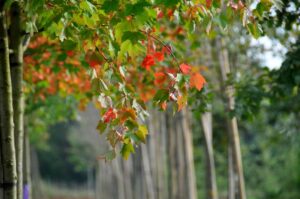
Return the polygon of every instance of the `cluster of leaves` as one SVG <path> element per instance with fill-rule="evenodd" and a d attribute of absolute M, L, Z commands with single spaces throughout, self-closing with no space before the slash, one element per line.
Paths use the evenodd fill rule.
<path fill-rule="evenodd" d="M 165 110 L 168 102 L 175 104 L 175 110 L 181 110 L 187 103 L 189 90 L 196 90 L 200 91 L 205 83 L 205 80 L 197 68 L 178 60 L 178 55 L 171 44 L 166 44 L 161 38 L 172 40 L 176 37 L 183 37 L 187 32 L 191 33 L 199 23 L 208 34 L 215 23 L 224 29 L 228 29 L 231 20 L 237 17 L 241 18 L 243 24 L 255 37 L 259 35 L 259 29 L 256 20 L 255 11 L 251 10 L 241 1 L 235 2 L 230 0 L 221 5 L 221 1 L 201 0 L 186 1 L 182 0 L 157 0 L 153 1 L 139 0 L 118 0 L 113 2 L 109 0 L 83 0 L 79 1 L 71 0 L 65 1 L 53 0 L 25 1 L 25 9 L 26 31 L 31 34 L 43 29 L 43 35 L 54 41 L 53 43 L 47 43 L 48 49 L 42 48 L 43 45 L 32 45 L 30 57 L 25 57 L 25 62 L 30 66 L 24 77 L 39 86 L 25 89 L 39 90 L 38 94 L 41 99 L 47 94 L 55 93 L 57 89 L 66 94 L 88 92 L 90 97 L 97 99 L 101 117 L 98 126 L 100 133 L 105 133 L 113 149 L 103 158 L 110 159 L 116 155 L 117 144 L 122 144 L 121 154 L 126 158 L 134 149 L 134 145 L 144 141 L 148 131 L 145 126 L 140 124 L 147 115 L 145 103 L 150 100 Z M 91 84 L 89 84 L 84 71 L 87 66 L 91 72 Z M 262 15 L 267 6 L 260 8 L 258 13 Z M 163 25 L 172 22 L 173 28 Z M 261 1 L 265 6 L 270 1 Z"/>

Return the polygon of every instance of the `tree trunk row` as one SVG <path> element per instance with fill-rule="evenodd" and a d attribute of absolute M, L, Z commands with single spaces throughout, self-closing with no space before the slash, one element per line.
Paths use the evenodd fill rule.
<path fill-rule="evenodd" d="M 23 122 L 24 108 L 22 86 L 23 66 L 23 56 L 21 28 L 21 7 L 19 1 L 14 1 L 11 5 L 9 12 L 4 10 L 4 6 L 8 2 L 4 1 L 0 1 L 0 111 L 0 139 L 1 143 L 0 152 L 0 198 L 9 199 L 23 199 L 23 155 L 24 131 Z"/>
<path fill-rule="evenodd" d="M 104 198 L 119 199 L 138 199 L 142 198 L 147 199 L 197 199 L 197 194 L 194 165 L 192 137 L 188 121 L 186 116 L 186 112 L 177 113 L 174 117 L 170 110 L 165 113 L 152 111 L 148 124 L 149 132 L 149 136 L 146 144 L 136 149 L 136 153 L 130 156 L 129 160 L 124 161 L 119 157 L 111 163 L 99 162 L 96 180 L 96 196 L 100 199 Z"/>

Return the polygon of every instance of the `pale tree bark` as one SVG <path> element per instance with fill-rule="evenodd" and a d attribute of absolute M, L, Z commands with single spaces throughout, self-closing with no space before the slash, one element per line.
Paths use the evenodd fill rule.
<path fill-rule="evenodd" d="M 30 149 L 29 136 L 27 131 L 26 133 L 26 127 L 24 130 L 24 146 L 23 144 L 24 149 L 23 161 L 24 165 L 23 170 L 23 182 L 24 188 L 23 192 L 24 194 L 23 198 L 26 199 L 30 199 L 32 198 L 31 183 L 31 172 L 30 167 L 31 169 L 30 152 L 31 151 Z"/>
<path fill-rule="evenodd" d="M 187 186 L 188 198 L 191 199 L 197 199 L 197 191 L 195 175 L 194 159 L 193 152 L 193 142 L 192 133 L 190 128 L 189 121 L 188 112 L 186 108 L 182 110 L 182 116 L 181 121 L 183 132 L 182 130 L 184 143 L 183 145 L 185 148 L 185 160 L 187 167 L 186 165 L 187 179 Z"/>
<path fill-rule="evenodd" d="M 1 145 L 0 147 L 0 197 L 1 199 L 4 198 L 3 191 L 3 170 L 4 172 L 3 163 L 3 151 Z M 2 146 L 2 128 L 1 113 L 0 114 L 0 142 Z M 0 107 L 2 107 L 2 100 L 1 102 L 2 98 L 1 93 L 0 91 Z M 3 81 L 1 80 L 2 76 L 0 74 L 0 82 Z"/>
<path fill-rule="evenodd" d="M 10 56 L 11 77 L 12 81 L 12 88 L 14 117 L 14 121 L 15 129 L 14 127 L 15 145 L 16 151 L 17 173 L 18 178 L 17 185 L 17 199 L 23 199 L 23 145 L 24 139 L 23 141 L 24 131 L 23 125 L 24 107 L 24 103 L 22 87 L 23 75 L 23 52 L 21 38 L 21 7 L 19 1 L 14 1 L 11 6 L 11 18 L 10 16 L 11 21 L 9 38 L 11 51 Z"/>
<path fill-rule="evenodd" d="M 168 171 L 167 173 L 168 168 L 168 164 L 167 143 L 168 137 L 166 124 L 167 120 L 166 116 L 167 115 L 156 112 L 156 114 L 158 121 L 157 120 L 156 125 L 158 136 L 158 140 L 157 142 L 159 146 L 157 149 L 156 153 L 160 153 L 160 159 L 158 159 L 157 167 L 158 185 L 158 199 L 163 199 L 167 198 L 169 194 L 168 189 Z"/>
<path fill-rule="evenodd" d="M 235 190 L 236 190 L 235 186 L 236 182 L 235 177 L 235 171 L 233 159 L 233 149 L 231 139 L 227 141 L 229 142 L 228 146 L 228 199 L 235 199 Z"/>
<path fill-rule="evenodd" d="M 243 170 L 241 153 L 240 142 L 238 127 L 237 120 L 235 116 L 232 116 L 234 117 L 228 119 L 229 133 L 232 144 L 233 156 L 233 162 L 235 166 L 234 167 L 236 170 L 238 182 L 237 186 L 238 190 L 239 199 L 246 199 L 246 194 L 245 187 Z M 234 89 L 232 85 L 227 85 L 228 76 L 230 73 L 230 67 L 228 53 L 225 43 L 223 39 L 219 38 L 217 43 L 219 47 L 218 52 L 219 50 L 219 62 L 222 76 L 223 84 L 226 85 L 225 88 L 225 94 L 227 101 L 227 112 L 234 111 L 234 105 L 235 101 L 234 94 Z"/>
<path fill-rule="evenodd" d="M 115 176 L 116 174 L 117 183 L 117 187 L 118 199 L 126 199 L 125 196 L 126 198 L 124 183 L 126 183 L 126 181 L 125 181 L 123 176 L 122 173 L 120 165 L 121 160 L 119 159 L 122 157 L 117 157 L 116 159 L 112 161 L 112 168 L 114 171 Z"/>
<path fill-rule="evenodd" d="M 167 141 L 168 161 L 168 198 L 173 199 L 179 199 L 178 192 L 178 176 L 177 165 L 176 142 L 176 135 L 174 125 L 174 117 L 171 112 L 171 110 L 168 110 L 166 114 L 166 121 L 167 137 Z"/>
<path fill-rule="evenodd" d="M 213 149 L 213 142 L 212 121 L 212 114 L 211 112 L 207 112 L 202 114 L 201 119 L 202 126 L 205 143 L 206 167 L 206 198 L 209 199 L 218 199 L 218 195 L 216 178 L 215 165 Z"/>
<path fill-rule="evenodd" d="M 16 164 L 15 148 L 14 133 L 13 108 L 12 103 L 12 91 L 10 71 L 9 58 L 9 48 L 7 32 L 6 17 L 4 9 L 4 5 L 6 1 L 1 1 L 0 4 L 0 75 L 1 77 L 0 88 L 2 107 L 0 107 L 1 113 L 2 131 L 1 142 L 1 150 L 3 154 L 3 164 L 4 178 L 2 186 L 4 189 L 4 199 L 16 199 L 16 185 L 17 181 Z"/>
<path fill-rule="evenodd" d="M 130 158 L 126 161 L 121 161 L 122 163 L 123 168 L 123 172 L 124 180 L 127 182 L 125 183 L 124 184 L 126 197 L 124 198 L 128 199 L 133 198 L 133 192 L 132 194 L 133 189 L 131 181 L 131 176 L 133 171 L 132 158 L 133 157 L 128 157 Z"/>
<path fill-rule="evenodd" d="M 177 183 L 177 197 L 180 199 L 185 198 L 189 198 L 189 181 L 187 173 L 188 169 L 188 166 L 189 162 L 185 159 L 186 153 L 186 148 L 183 135 L 184 133 L 182 126 L 184 126 L 182 124 L 183 118 L 181 113 L 182 112 L 178 113 L 173 117 L 171 117 L 172 121 L 172 125 L 174 128 L 174 130 L 173 134 L 177 136 L 175 136 L 176 141 L 175 154 L 176 154 L 175 158 L 176 166 L 175 164 L 177 175 L 177 182 L 171 182 L 173 183 Z"/>
<path fill-rule="evenodd" d="M 142 158 L 141 156 L 143 163 L 143 168 L 145 177 L 146 189 L 146 195 L 148 199 L 155 199 L 154 193 L 155 195 L 155 193 L 152 175 L 151 172 L 150 163 L 147 146 L 143 145 L 141 147 Z"/>

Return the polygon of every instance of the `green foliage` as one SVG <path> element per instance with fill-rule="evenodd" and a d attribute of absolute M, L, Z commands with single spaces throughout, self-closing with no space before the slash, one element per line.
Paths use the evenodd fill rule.
<path fill-rule="evenodd" d="M 213 26 L 219 26 L 225 31 L 231 29 L 237 17 L 255 38 L 259 37 L 261 33 L 260 24 L 255 21 L 255 17 L 260 17 L 270 9 L 270 5 L 260 4 L 257 10 L 258 16 L 253 15 L 247 11 L 249 5 L 239 2 L 238 4 L 231 1 L 224 2 L 225 8 L 221 7 L 220 1 L 209 1 L 157 0 L 153 1 L 143 0 L 118 1 L 104 0 L 82 0 L 78 2 L 74 0 L 64 1 L 59 0 L 49 1 L 45 0 L 39 1 L 25 1 L 24 23 L 26 32 L 31 34 L 41 31 L 44 36 L 58 42 L 61 46 L 63 52 L 52 52 L 51 57 L 55 55 L 57 60 L 64 62 L 68 59 L 67 51 L 79 52 L 82 65 L 86 67 L 90 66 L 92 71 L 91 90 L 87 96 L 90 100 L 93 97 L 98 99 L 101 117 L 98 128 L 101 133 L 107 133 L 107 139 L 114 149 L 119 143 L 126 148 L 120 152 L 126 157 L 133 149 L 127 149 L 130 144 L 134 146 L 136 142 L 145 141 L 146 134 L 143 130 L 127 124 L 132 123 L 143 122 L 147 114 L 142 96 L 143 92 L 155 92 L 153 99 L 155 105 L 163 107 L 170 101 L 175 104 L 178 111 L 190 101 L 188 95 L 194 93 L 193 88 L 201 90 L 205 81 L 203 77 L 195 72 L 190 72 L 189 65 L 183 64 L 188 67 L 184 72 L 180 67 L 183 63 L 176 58 L 181 54 L 175 51 L 163 41 L 169 37 L 184 40 L 186 29 L 191 35 L 197 25 L 206 29 L 199 28 L 201 35 L 208 34 L 210 38 L 215 34 Z M 159 71 L 165 70 L 167 75 L 169 69 L 175 71 L 174 75 L 170 73 L 165 77 L 170 83 L 165 83 L 158 87 L 152 77 Z M 127 141 L 124 137 L 129 132 L 134 133 L 139 140 L 135 140 L 129 137 Z M 37 83 L 36 88 L 47 88 L 47 81 Z M 63 66 L 69 71 L 76 70 L 70 63 Z M 119 115 L 125 115 L 130 112 L 131 118 L 121 119 Z M 151 56 L 151 60 L 143 59 L 144 55 Z M 60 71 L 59 67 L 55 67 L 52 71 Z M 187 50 L 182 45 L 180 50 Z M 172 34 L 168 29 L 176 31 Z M 202 104 L 207 100 L 203 98 Z M 165 27 L 169 32 L 164 32 Z M 44 64 L 49 65 L 48 60 Z M 176 47 L 180 47 L 179 43 Z"/>

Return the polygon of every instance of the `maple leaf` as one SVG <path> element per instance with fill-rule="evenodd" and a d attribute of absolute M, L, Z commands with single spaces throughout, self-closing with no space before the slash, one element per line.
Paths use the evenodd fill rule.
<path fill-rule="evenodd" d="M 164 13 L 162 11 L 158 11 L 157 14 L 157 19 L 160 19 L 164 17 Z"/>
<path fill-rule="evenodd" d="M 166 75 L 162 72 L 157 72 L 154 74 L 155 78 L 155 84 L 158 85 L 163 83 L 166 79 Z"/>
<path fill-rule="evenodd" d="M 103 115 L 103 119 L 104 123 L 108 123 L 115 119 L 117 116 L 113 108 L 109 108 L 105 114 Z"/>
<path fill-rule="evenodd" d="M 67 56 L 71 57 L 74 56 L 74 51 L 70 50 L 69 50 L 67 51 L 66 52 Z"/>
<path fill-rule="evenodd" d="M 164 59 L 164 53 L 162 52 L 156 52 L 155 51 L 154 56 L 158 61 L 163 61 Z"/>
<path fill-rule="evenodd" d="M 142 63 L 142 65 L 146 70 L 150 70 L 150 67 L 154 65 L 155 63 L 154 56 L 150 54 L 147 54 Z"/>
<path fill-rule="evenodd" d="M 212 0 L 206 0 L 206 7 L 209 8 L 210 8 L 212 4 Z"/>
<path fill-rule="evenodd" d="M 183 74 L 188 74 L 190 71 L 192 67 L 184 63 L 180 65 L 180 69 Z"/>
<path fill-rule="evenodd" d="M 182 109 L 187 103 L 187 95 L 180 95 L 179 97 L 178 95 L 177 103 L 178 107 L 178 111 L 182 110 Z"/>
<path fill-rule="evenodd" d="M 90 63 L 89 64 L 92 68 L 96 68 L 97 65 L 98 67 L 99 63 L 97 61 L 93 60 L 92 60 L 88 62 Z"/>
<path fill-rule="evenodd" d="M 205 78 L 199 73 L 196 73 L 192 74 L 192 75 L 190 79 L 190 87 L 194 87 L 198 90 L 200 91 L 203 87 L 203 86 L 206 82 Z"/>
<path fill-rule="evenodd" d="M 161 106 L 162 110 L 166 110 L 167 106 L 167 102 L 165 100 L 162 104 L 161 102 Z"/>

